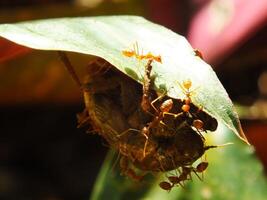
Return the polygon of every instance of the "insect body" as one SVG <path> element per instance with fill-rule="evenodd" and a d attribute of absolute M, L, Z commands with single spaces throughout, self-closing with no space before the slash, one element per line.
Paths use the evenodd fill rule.
<path fill-rule="evenodd" d="M 198 49 L 194 49 L 195 56 L 197 56 L 202 59 L 203 59 L 203 55 L 202 54 Z"/>
<path fill-rule="evenodd" d="M 149 52 L 145 54 L 143 54 L 143 49 L 141 54 L 139 51 L 138 43 L 136 41 L 133 46 L 133 49 L 127 50 L 122 50 L 122 54 L 127 57 L 134 57 L 138 60 L 140 61 L 143 60 L 152 60 L 157 62 L 162 63 L 162 60 L 160 55 L 155 56 L 155 55 L 150 52 Z"/>
<path fill-rule="evenodd" d="M 194 92 L 190 90 L 192 85 L 191 79 L 190 81 L 189 79 L 182 82 L 184 83 L 180 84 L 179 82 L 179 85 L 185 95 L 184 104 L 182 107 L 182 111 L 185 112 L 189 112 L 190 108 L 190 107 L 192 92 Z"/>

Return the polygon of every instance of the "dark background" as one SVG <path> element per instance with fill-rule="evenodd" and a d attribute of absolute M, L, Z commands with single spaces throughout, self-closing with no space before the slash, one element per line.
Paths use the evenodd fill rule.
<path fill-rule="evenodd" d="M 0 68 L 0 185 L 0 199 L 34 199 L 49 200 L 72 199 L 88 199 L 99 169 L 108 149 L 103 145 L 103 141 L 99 136 L 85 133 L 85 129 L 76 129 L 76 113 L 81 112 L 83 108 L 81 95 L 75 84 L 60 64 L 55 54 L 48 54 L 49 59 L 43 59 L 40 52 L 35 53 L 28 50 L 15 49 L 11 51 L 1 51 L 2 57 Z M 266 138 L 267 130 L 266 118 L 267 114 L 263 112 L 251 112 L 256 109 L 267 112 L 266 102 L 267 94 L 259 89 L 259 79 L 267 75 L 267 50 L 266 46 L 267 20 L 265 19 L 261 24 L 250 30 L 250 35 L 241 39 L 217 59 L 206 60 L 212 64 L 219 78 L 234 102 L 242 106 L 245 114 L 240 115 L 245 132 L 250 142 L 255 145 L 257 154 L 265 166 L 267 166 Z M 63 0 L 59 1 L 46 0 L 2 1 L 0 3 L 0 17 L 1 23 L 12 22 L 35 19 L 69 16 L 86 16 L 114 14 L 133 14 L 142 15 L 155 22 L 162 24 L 183 35 L 188 35 L 190 23 L 195 13 L 211 1 L 204 0 L 178 1 L 173 0 L 119 1 L 101 1 L 94 5 L 81 5 L 80 1 Z M 0 50 L 6 44 L 0 40 Z M 218 39 L 218 49 L 220 44 Z M 262 83 L 267 85 L 267 81 Z"/>

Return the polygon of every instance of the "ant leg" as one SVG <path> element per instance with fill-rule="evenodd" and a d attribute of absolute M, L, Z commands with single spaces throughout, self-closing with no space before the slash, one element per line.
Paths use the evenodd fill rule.
<path fill-rule="evenodd" d="M 157 101 L 163 98 L 166 94 L 166 92 L 165 92 L 159 96 L 150 103 L 151 107 L 158 113 L 159 111 L 158 110 L 154 105 Z"/>
<path fill-rule="evenodd" d="M 157 159 L 160 165 L 160 169 L 162 172 L 166 172 L 165 168 L 164 167 L 161 161 L 161 157 L 159 155 L 159 159 Z M 167 177 L 166 173 L 164 175 Z"/>
<path fill-rule="evenodd" d="M 122 133 L 117 136 L 118 137 L 120 138 L 121 137 L 127 133 L 131 131 L 139 132 L 141 131 L 136 129 L 130 128 L 126 130 L 122 132 Z"/>
<path fill-rule="evenodd" d="M 152 60 L 149 60 L 146 66 L 145 67 L 145 72 L 143 86 L 143 94 L 141 104 L 142 109 L 146 112 L 149 112 L 151 104 L 150 100 L 151 96 L 150 92 L 151 88 L 150 90 L 151 84 L 151 76 L 152 64 L 151 66 Z"/>
<path fill-rule="evenodd" d="M 116 137 L 120 138 L 119 139 L 124 135 L 131 131 L 140 132 L 141 132 L 141 134 L 145 137 L 146 141 L 145 141 L 143 153 L 143 157 L 145 157 L 146 153 L 146 149 L 148 144 L 148 139 L 149 129 L 147 127 L 143 127 L 143 129 L 141 131 L 136 129 L 130 128 L 126 130 Z"/>
<path fill-rule="evenodd" d="M 230 143 L 226 143 L 221 145 L 212 145 L 206 146 L 204 147 L 204 151 L 206 151 L 212 148 L 224 147 L 230 145 L 235 144 L 231 142 L 228 142 Z"/>
<path fill-rule="evenodd" d="M 120 152 L 118 152 L 118 154 L 113 164 L 112 163 L 111 171 L 114 172 L 115 172 L 115 168 L 119 161 L 121 157 Z"/>
<path fill-rule="evenodd" d="M 91 118 L 90 117 L 88 114 L 87 109 L 85 109 L 80 113 L 76 114 L 77 122 L 78 123 L 77 128 L 85 127 L 86 126 L 90 124 L 90 122 L 89 124 Z"/>
<path fill-rule="evenodd" d="M 177 83 L 184 94 L 185 95 L 187 95 L 188 91 L 184 88 L 184 86 L 178 81 L 175 82 Z"/>
<path fill-rule="evenodd" d="M 167 115 L 174 116 L 172 117 L 176 118 L 180 116 L 183 115 L 183 112 L 181 112 L 176 114 L 168 112 L 163 112 L 163 116 Z"/>
<path fill-rule="evenodd" d="M 201 158 L 202 162 L 197 166 L 197 170 L 202 171 L 201 173 L 202 175 L 202 180 L 204 180 L 204 173 L 207 167 L 208 167 L 207 156 L 205 153 L 204 157 L 205 155 L 204 161 L 202 160 L 203 156 Z"/>
<path fill-rule="evenodd" d="M 205 138 L 204 137 L 199 130 L 199 129 L 196 128 L 196 130 L 199 136 L 205 141 Z"/>
<path fill-rule="evenodd" d="M 136 40 L 135 43 L 133 45 L 133 50 L 134 54 L 133 55 L 138 61 L 138 65 L 137 70 L 139 74 L 142 74 L 140 68 L 141 70 L 141 65 L 140 60 L 141 62 L 141 56 L 139 50 L 138 42 Z"/>
<path fill-rule="evenodd" d="M 147 128 L 146 126 L 142 128 L 141 133 L 145 138 L 146 140 L 144 145 L 143 156 L 144 158 L 146 154 L 146 150 L 148 143 L 149 136 L 148 138 L 148 136 L 150 132 L 149 125 Z"/>
<path fill-rule="evenodd" d="M 110 63 L 107 62 L 107 61 L 99 59 L 97 59 L 91 63 L 95 62 L 99 67 L 99 70 L 98 68 L 95 72 L 94 70 L 94 75 L 103 74 L 105 74 L 111 67 Z M 90 66 L 90 65 L 91 64 L 87 65 Z"/>
<path fill-rule="evenodd" d="M 138 43 L 136 40 L 135 45 L 136 48 L 135 49 L 136 54 L 136 58 L 139 59 L 139 55 L 140 55 Z"/>
<path fill-rule="evenodd" d="M 197 176 L 200 181 L 204 181 L 203 180 L 197 173 L 196 169 L 192 169 L 192 170 L 196 176 Z"/>

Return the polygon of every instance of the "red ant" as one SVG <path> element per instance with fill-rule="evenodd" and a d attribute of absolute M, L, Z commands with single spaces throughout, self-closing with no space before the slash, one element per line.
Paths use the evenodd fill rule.
<path fill-rule="evenodd" d="M 198 49 L 194 49 L 195 56 L 197 56 L 203 60 L 203 55 Z"/>
<path fill-rule="evenodd" d="M 178 184 L 182 187 L 184 187 L 185 186 L 181 183 L 187 180 L 191 180 L 192 179 L 191 174 L 193 172 L 195 173 L 197 177 L 201 180 L 203 180 L 203 178 L 201 179 L 197 173 L 201 173 L 205 171 L 208 166 L 208 163 L 206 162 L 200 162 L 202 163 L 198 164 L 196 168 L 192 167 L 182 166 L 182 173 L 178 176 L 169 176 L 168 179 L 171 182 L 169 183 L 167 182 L 165 183 L 161 182 L 163 186 L 167 186 L 169 184 L 171 187 L 165 187 L 169 190 L 176 185 L 178 185 Z"/>
<path fill-rule="evenodd" d="M 151 88 L 150 90 L 151 82 L 151 76 L 152 64 L 151 66 L 152 60 L 150 59 L 145 67 L 144 81 L 143 86 L 143 92 L 141 104 L 142 109 L 146 112 L 149 112 L 150 108 L 151 96 Z"/>
<path fill-rule="evenodd" d="M 155 61 L 161 63 L 162 63 L 161 57 L 160 55 L 156 56 L 155 56 L 150 52 L 146 54 L 140 54 L 139 51 L 138 43 L 136 42 L 135 42 L 132 50 L 123 50 L 122 53 L 124 56 L 129 57 L 134 57 L 138 60 L 140 61 L 144 59 L 147 59 L 148 61 L 145 67 L 144 81 L 143 86 L 143 94 L 141 104 L 142 109 L 146 112 L 149 112 L 150 106 L 151 91 L 150 90 L 151 84 L 151 80 L 152 62 Z"/>
<path fill-rule="evenodd" d="M 145 158 L 145 154 L 148 141 L 148 135 L 149 135 L 152 128 L 158 127 L 160 123 L 166 126 L 162 121 L 164 117 L 164 114 L 169 112 L 172 109 L 173 105 L 173 101 L 170 99 L 165 100 L 160 106 L 160 111 L 158 111 L 154 105 L 155 102 L 159 100 L 163 96 L 160 96 L 154 100 L 150 103 L 151 107 L 156 111 L 157 115 L 155 115 L 152 121 L 147 124 L 141 131 L 141 132 L 146 138 L 146 140 L 144 148 L 144 156 Z"/>
<path fill-rule="evenodd" d="M 183 112 L 189 112 L 190 108 L 191 98 L 192 94 L 196 89 L 192 91 L 190 91 L 191 86 L 192 88 L 192 83 L 190 79 L 183 81 L 183 83 L 181 84 L 178 82 L 179 85 L 185 95 L 186 96 L 184 100 L 184 104 L 181 108 Z"/>
<path fill-rule="evenodd" d="M 193 90 L 190 90 L 191 86 L 192 88 L 192 83 L 190 79 L 183 81 L 183 83 L 181 84 L 178 82 L 179 85 L 185 95 L 184 103 L 181 108 L 184 113 L 189 113 L 191 108 L 190 105 L 192 102 L 191 97 L 194 92 L 197 88 Z M 199 119 L 194 119 L 196 120 L 193 120 L 192 126 L 196 128 L 201 137 L 204 138 L 200 132 L 199 130 L 203 130 L 204 125 L 203 121 Z M 202 110 L 200 107 L 198 112 Z"/>
<path fill-rule="evenodd" d="M 179 185 L 178 184 L 182 187 L 184 187 L 185 186 L 181 183 L 183 182 L 187 180 L 188 180 L 192 179 L 191 174 L 192 171 L 196 174 L 199 179 L 201 180 L 197 173 L 202 173 L 207 168 L 208 164 L 207 162 L 201 162 L 196 168 L 190 167 L 182 166 L 182 173 L 178 176 L 168 176 L 168 180 L 171 182 L 165 182 L 167 181 L 160 182 L 159 186 L 163 189 L 169 191 L 175 186 Z"/>
<path fill-rule="evenodd" d="M 122 50 L 122 54 L 127 57 L 134 57 L 138 60 L 140 61 L 144 59 L 152 60 L 157 62 L 162 63 L 162 60 L 160 55 L 156 56 L 154 55 L 150 52 L 149 52 L 146 54 L 141 53 L 140 55 L 139 50 L 138 44 L 136 41 L 133 46 L 133 49 L 127 50 Z"/>
<path fill-rule="evenodd" d="M 138 43 L 136 42 L 133 47 L 133 50 L 127 51 L 129 50 L 123 50 L 122 53 L 125 56 L 130 57 L 134 57 L 139 60 L 145 59 L 149 59 L 145 67 L 145 71 L 143 87 L 143 93 L 141 103 L 141 108 L 146 112 L 150 113 L 150 109 L 151 107 L 155 110 L 157 114 L 152 121 L 142 128 L 141 133 L 146 139 L 143 156 L 145 157 L 146 148 L 148 143 L 148 135 L 149 135 L 152 128 L 157 127 L 162 120 L 164 116 L 164 113 L 168 112 L 172 109 L 173 103 L 174 102 L 170 99 L 163 102 L 160 107 L 160 111 L 158 111 L 154 105 L 154 103 L 160 99 L 163 95 L 157 98 L 151 102 L 151 77 L 152 65 L 151 65 L 153 61 L 160 62 L 161 64 L 161 56 L 155 56 L 150 52 L 146 54 L 140 54 L 139 52 Z"/>
<path fill-rule="evenodd" d="M 141 131 L 134 129 L 129 129 L 124 132 L 121 134 L 119 135 L 121 136 L 130 131 L 134 131 L 141 132 L 141 133 L 146 139 L 144 146 L 143 155 L 144 158 L 146 155 L 146 149 L 148 144 L 149 136 L 151 132 L 152 129 L 156 127 L 156 128 L 159 127 L 159 124 L 162 124 L 166 126 L 162 121 L 163 117 L 164 119 L 164 114 L 169 112 L 172 109 L 173 105 L 173 101 L 170 99 L 165 100 L 160 106 L 160 110 L 156 109 L 157 108 L 153 105 L 164 95 L 161 95 L 150 103 L 150 106 L 155 110 L 156 114 L 151 122 L 147 123 L 147 125 L 142 128 Z"/>

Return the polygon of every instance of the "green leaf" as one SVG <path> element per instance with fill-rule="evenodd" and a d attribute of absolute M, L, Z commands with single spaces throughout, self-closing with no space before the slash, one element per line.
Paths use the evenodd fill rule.
<path fill-rule="evenodd" d="M 263 166 L 256 157 L 254 148 L 251 146 L 245 146 L 233 137 L 225 127 L 220 127 L 216 133 L 217 135 L 212 136 L 213 140 L 212 143 L 225 143 L 231 141 L 235 144 L 207 151 L 207 159 L 209 163 L 209 166 L 206 171 L 203 182 L 195 180 L 190 186 L 191 193 L 187 195 L 187 199 L 201 200 L 205 199 L 218 200 L 228 199 L 243 200 L 248 200 L 252 199 L 263 200 L 267 198 L 267 183 Z"/>
<path fill-rule="evenodd" d="M 193 84 L 192 88 L 196 90 L 192 98 L 193 103 L 201 107 L 218 120 L 221 121 L 239 137 L 246 142 L 248 142 L 242 130 L 239 120 L 232 103 L 222 85 L 211 67 L 197 56 L 196 57 L 193 49 L 185 38 L 163 27 L 150 22 L 141 17 L 133 16 L 107 16 L 105 17 L 95 17 L 67 18 L 33 21 L 14 24 L 6 24 L 0 25 L 0 36 L 19 44 L 35 49 L 48 50 L 57 50 L 68 51 L 92 55 L 102 57 L 123 72 L 141 83 L 142 83 L 145 63 L 139 62 L 135 59 L 126 57 L 122 55 L 121 51 L 131 47 L 132 44 L 137 41 L 144 53 L 151 52 L 156 55 L 161 55 L 162 59 L 162 64 L 158 63 L 153 63 L 153 73 L 155 76 L 155 89 L 159 91 L 165 88 L 170 97 L 182 99 L 185 96 L 178 83 L 182 83 L 185 79 L 190 79 Z"/>

